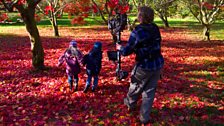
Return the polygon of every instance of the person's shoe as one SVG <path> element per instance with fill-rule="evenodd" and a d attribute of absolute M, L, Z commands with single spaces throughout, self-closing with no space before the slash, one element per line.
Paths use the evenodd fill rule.
<path fill-rule="evenodd" d="M 72 84 L 68 84 L 71 86 L 69 86 L 70 90 L 71 92 L 73 88 Z"/>
<path fill-rule="evenodd" d="M 136 109 L 136 105 L 130 105 L 129 100 L 128 102 L 128 98 L 124 98 L 124 104 L 128 107 L 128 111 L 134 111 Z"/>
<path fill-rule="evenodd" d="M 84 93 L 88 93 L 87 92 L 90 86 L 88 84 L 83 91 Z"/>
<path fill-rule="evenodd" d="M 142 123 L 141 126 L 152 126 L 154 122 L 154 121 L 150 119 L 150 120 L 145 123 Z"/>
<path fill-rule="evenodd" d="M 149 123 L 145 124 L 143 123 L 142 122 L 141 126 L 153 126 Z"/>
<path fill-rule="evenodd" d="M 95 92 L 95 88 L 92 88 L 92 92 Z"/>
<path fill-rule="evenodd" d="M 74 91 L 78 91 L 78 85 L 77 83 L 74 87 Z"/>

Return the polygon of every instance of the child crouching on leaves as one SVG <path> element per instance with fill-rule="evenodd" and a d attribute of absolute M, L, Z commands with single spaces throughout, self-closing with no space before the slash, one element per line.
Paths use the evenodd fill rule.
<path fill-rule="evenodd" d="M 93 81 L 92 90 L 93 93 L 98 85 L 98 78 L 99 80 L 98 76 L 100 72 L 101 68 L 102 56 L 102 50 L 101 52 L 102 47 L 102 43 L 100 42 L 95 42 L 93 47 L 91 51 L 87 54 L 86 54 L 83 59 L 83 63 L 84 67 L 86 64 L 86 72 L 88 76 L 86 81 L 86 85 L 84 90 L 82 91 L 85 93 L 87 92 L 91 84 L 92 78 L 94 79 Z"/>
<path fill-rule="evenodd" d="M 58 62 L 58 66 L 61 66 L 65 60 L 66 62 L 66 72 L 68 76 L 68 82 L 70 86 L 70 90 L 72 91 L 73 85 L 73 80 L 74 82 L 74 91 L 77 91 L 78 89 L 78 80 L 79 82 L 78 74 L 79 74 L 81 70 L 80 69 L 80 63 L 82 62 L 83 56 L 82 52 L 77 48 L 77 42 L 73 40 L 72 40 L 69 45 L 69 48 L 67 48 L 63 55 L 60 57 Z M 74 76 L 74 81 L 73 79 Z"/>

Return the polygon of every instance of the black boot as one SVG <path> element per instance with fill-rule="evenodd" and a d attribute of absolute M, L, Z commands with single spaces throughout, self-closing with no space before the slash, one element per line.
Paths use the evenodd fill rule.
<path fill-rule="evenodd" d="M 69 84 L 71 92 L 73 87 L 73 86 L 70 82 Z"/>
<path fill-rule="evenodd" d="M 87 92 L 90 86 L 91 85 L 87 85 L 83 91 L 85 94 Z"/>
<path fill-rule="evenodd" d="M 78 84 L 76 83 L 75 82 L 74 91 L 77 91 L 78 89 Z"/>
<path fill-rule="evenodd" d="M 95 92 L 95 87 L 93 87 L 92 90 L 92 92 Z"/>

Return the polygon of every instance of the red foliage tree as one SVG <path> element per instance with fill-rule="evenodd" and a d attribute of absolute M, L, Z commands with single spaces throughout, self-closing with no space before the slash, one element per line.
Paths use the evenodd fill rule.
<path fill-rule="evenodd" d="M 99 14 L 104 22 L 104 24 L 108 24 L 108 20 L 109 20 L 113 17 L 115 16 L 115 11 L 117 11 L 122 14 L 128 12 L 129 10 L 129 6 L 128 1 L 124 0 L 106 0 L 98 3 L 94 0 L 92 0 L 93 7 L 92 5 L 93 11 L 94 13 Z M 116 33 L 115 35 L 111 29 L 110 31 L 114 42 L 116 42 L 117 38 Z"/>
<path fill-rule="evenodd" d="M 87 17 L 88 17 L 89 13 L 98 14 L 100 15 L 103 22 L 100 22 L 107 25 L 108 24 L 108 20 L 115 15 L 115 10 L 120 12 L 121 14 L 125 13 L 129 10 L 129 6 L 127 1 L 125 0 L 102 0 L 98 1 L 94 0 L 77 0 L 77 1 L 70 3 L 64 10 L 64 12 L 66 12 L 69 14 L 69 18 L 72 18 L 71 23 L 74 24 L 83 24 L 85 23 L 84 19 Z M 111 30 L 111 35 L 113 36 L 113 40 L 116 41 L 116 34 L 115 36 Z"/>
<path fill-rule="evenodd" d="M 43 14 L 43 16 L 47 17 L 49 19 L 54 31 L 54 36 L 59 36 L 59 33 L 57 19 L 60 17 L 62 17 L 63 11 L 66 6 L 67 6 L 68 2 L 61 0 L 63 1 L 57 0 L 53 0 L 55 1 L 49 0 L 42 0 L 37 6 L 37 11 Z"/>
<path fill-rule="evenodd" d="M 88 17 L 90 9 L 91 4 L 89 0 L 79 0 L 68 4 L 64 10 L 64 12 L 67 12 L 68 14 L 68 18 L 72 19 L 71 22 L 72 25 L 77 24 L 85 24 L 84 18 Z"/>
<path fill-rule="evenodd" d="M 31 45 L 32 57 L 32 64 L 35 69 L 43 69 L 44 67 L 44 52 L 40 38 L 39 32 L 36 24 L 35 17 L 35 9 L 37 5 L 41 0 L 15 0 L 17 1 L 11 0 L 1 0 L 0 3 L 1 4 L 3 4 L 6 10 L 7 9 L 9 11 L 14 11 L 12 10 L 17 9 L 21 16 L 25 24 L 27 32 L 28 32 L 30 40 Z"/>

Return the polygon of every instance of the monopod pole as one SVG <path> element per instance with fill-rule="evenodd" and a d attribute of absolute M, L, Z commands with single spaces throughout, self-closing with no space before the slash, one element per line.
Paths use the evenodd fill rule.
<path fill-rule="evenodd" d="M 119 76 L 120 73 L 121 67 L 121 55 L 119 49 L 117 52 L 117 63 L 116 74 L 119 81 L 120 74 Z M 121 44 L 121 37 L 120 39 L 121 35 L 121 32 L 118 32 L 117 35 L 117 40 L 116 44 Z"/>

